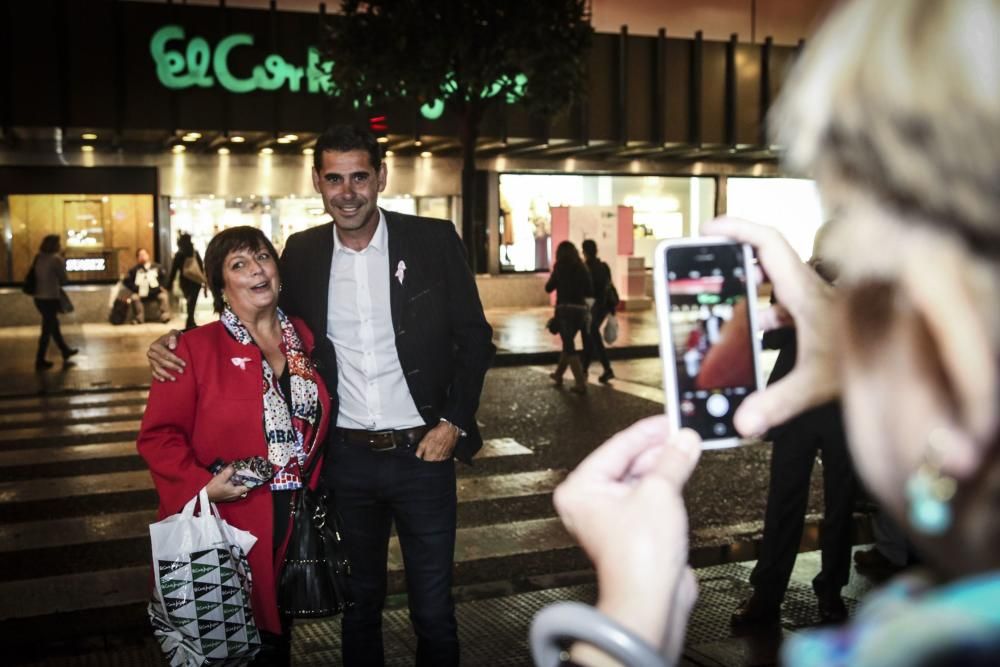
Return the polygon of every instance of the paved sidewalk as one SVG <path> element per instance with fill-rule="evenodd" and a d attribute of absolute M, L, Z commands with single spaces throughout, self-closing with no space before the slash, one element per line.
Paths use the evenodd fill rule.
<path fill-rule="evenodd" d="M 63 323 L 62 330 L 68 344 L 80 349 L 71 366 L 64 367 L 59 364 L 49 371 L 35 372 L 34 364 L 39 328 L 34 326 L 0 327 L 0 395 L 24 395 L 100 389 L 109 387 L 144 386 L 151 380 L 146 369 L 145 352 L 150 342 L 169 330 L 183 327 L 183 317 L 179 316 L 167 324 L 154 323 L 114 326 L 103 323 Z M 496 366 L 554 363 L 560 348 L 559 337 L 551 335 L 544 326 L 553 311 L 550 307 L 525 309 L 506 308 L 488 310 L 486 316 L 494 328 L 494 341 L 498 349 Z M 609 348 L 613 358 L 657 357 L 658 333 L 654 309 L 619 313 L 620 331 L 619 340 Z M 51 344 L 48 359 L 58 361 L 58 350 Z"/>

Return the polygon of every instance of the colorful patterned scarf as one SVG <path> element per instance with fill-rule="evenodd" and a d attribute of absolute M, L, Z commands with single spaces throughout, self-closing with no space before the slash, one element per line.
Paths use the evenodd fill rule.
<path fill-rule="evenodd" d="M 281 389 L 278 378 L 262 353 L 264 415 L 263 424 L 269 459 L 276 471 L 270 487 L 273 491 L 297 489 L 303 487 L 302 472 L 307 456 L 311 448 L 320 414 L 315 369 L 290 321 L 279 308 L 277 313 L 282 335 L 281 349 L 285 356 L 290 377 L 291 397 L 291 412 Z M 231 335 L 242 345 L 255 344 L 249 332 L 236 315 L 227 307 L 221 315 L 221 321 Z"/>

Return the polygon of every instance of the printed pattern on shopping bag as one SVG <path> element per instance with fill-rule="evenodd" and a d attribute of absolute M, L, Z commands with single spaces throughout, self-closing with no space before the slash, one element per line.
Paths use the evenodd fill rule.
<path fill-rule="evenodd" d="M 160 601 L 151 603 L 150 612 L 154 630 L 170 665 L 237 664 L 254 653 L 260 645 L 260 638 L 254 622 L 250 601 L 252 581 L 247 560 L 241 549 L 235 545 L 228 548 L 215 547 L 190 553 L 190 560 L 157 561 Z M 160 617 L 164 610 L 167 618 Z"/>

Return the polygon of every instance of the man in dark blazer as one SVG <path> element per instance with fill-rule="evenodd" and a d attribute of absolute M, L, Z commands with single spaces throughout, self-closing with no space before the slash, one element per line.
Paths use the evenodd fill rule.
<path fill-rule="evenodd" d="M 387 553 L 391 528 L 394 522 L 404 560 L 411 620 L 418 639 L 417 665 L 458 665 L 459 649 L 451 589 L 457 509 L 454 457 L 468 463 L 483 444 L 475 417 L 484 380 L 495 351 L 474 280 L 453 223 L 379 210 L 376 197 L 386 186 L 387 172 L 378 143 L 368 131 L 338 125 L 320 136 L 314 150 L 313 183 L 333 221 L 289 236 L 281 258 L 281 309 L 303 319 L 316 337 L 313 359 L 332 396 L 333 425 L 324 464 L 323 481 L 333 490 L 343 521 L 345 545 L 352 562 L 351 583 L 355 604 L 342 615 L 343 663 L 349 667 L 384 664 L 381 624 L 387 577 Z"/>

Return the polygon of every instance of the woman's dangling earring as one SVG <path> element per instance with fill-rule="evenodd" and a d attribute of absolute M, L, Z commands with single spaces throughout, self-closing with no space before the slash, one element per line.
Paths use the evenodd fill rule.
<path fill-rule="evenodd" d="M 953 514 L 950 504 L 957 490 L 957 483 L 954 478 L 942 472 L 941 467 L 948 438 L 944 429 L 936 429 L 928 435 L 924 462 L 920 466 L 908 479 L 905 487 L 908 509 L 908 519 L 915 529 L 927 535 L 940 536 L 952 526 Z"/>

